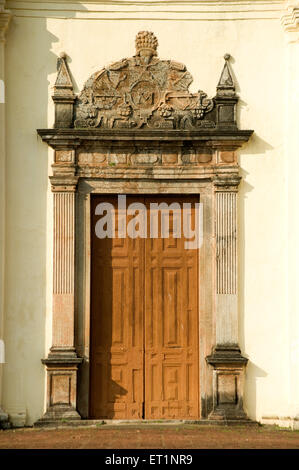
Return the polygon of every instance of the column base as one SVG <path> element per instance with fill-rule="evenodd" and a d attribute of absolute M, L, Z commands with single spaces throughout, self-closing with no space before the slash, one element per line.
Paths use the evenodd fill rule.
<path fill-rule="evenodd" d="M 66 359 L 66 360 L 70 359 L 70 360 L 74 359 L 78 359 L 78 357 L 76 353 L 75 347 L 62 347 L 52 346 L 48 355 L 48 359 L 42 359 L 42 361 L 45 365 L 50 359 L 52 361 L 56 359 Z"/>
<path fill-rule="evenodd" d="M 66 421 L 81 420 L 81 417 L 77 410 L 69 406 L 59 405 L 55 405 L 50 408 L 39 420 L 34 423 L 34 426 L 41 426 L 53 423 L 53 424 L 58 423 L 62 423 Z"/>
<path fill-rule="evenodd" d="M 234 421 L 243 422 L 247 424 L 253 423 L 247 416 L 243 409 L 243 396 L 245 369 L 248 359 L 242 356 L 238 345 L 221 345 L 216 347 L 211 355 L 206 358 L 208 364 L 214 367 L 213 374 L 213 409 L 207 418 L 212 421 Z"/>
<path fill-rule="evenodd" d="M 83 358 L 78 358 L 74 350 L 58 350 L 51 349 L 47 359 L 42 359 L 42 363 L 46 365 L 47 375 L 47 410 L 43 417 L 34 424 L 38 425 L 65 420 L 77 420 L 82 418 L 76 410 L 77 386 L 77 377 L 78 365 L 82 363 Z"/>
<path fill-rule="evenodd" d="M 244 410 L 236 409 L 236 407 L 232 405 L 232 408 L 229 408 L 229 405 L 224 405 L 223 407 L 219 406 L 216 406 L 214 410 L 209 414 L 208 419 L 212 421 L 241 421 L 245 423 L 250 422 L 254 423 L 253 422 L 253 421 L 249 419 Z"/>

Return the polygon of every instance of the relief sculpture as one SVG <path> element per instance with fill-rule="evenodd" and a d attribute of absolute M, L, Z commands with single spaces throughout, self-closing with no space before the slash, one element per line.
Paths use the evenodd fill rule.
<path fill-rule="evenodd" d="M 101 128 L 105 129 L 122 128 L 193 129 L 205 127 L 215 127 L 215 123 L 206 117 L 212 110 L 214 106 L 214 99 L 208 99 L 204 92 L 190 93 L 188 89 L 193 79 L 183 64 L 169 60 L 160 60 L 157 56 L 158 41 L 154 34 L 143 30 L 136 35 L 136 55 L 131 58 L 123 59 L 92 75 L 85 85 L 77 100 L 75 107 L 75 120 L 74 124 L 76 128 Z"/>

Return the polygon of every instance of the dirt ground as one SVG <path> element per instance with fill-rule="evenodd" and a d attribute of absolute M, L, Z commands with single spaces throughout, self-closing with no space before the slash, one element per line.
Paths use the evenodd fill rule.
<path fill-rule="evenodd" d="M 102 425 L 85 428 L 81 427 L 73 428 L 69 427 L 56 429 L 48 429 L 28 428 L 5 430 L 0 430 L 0 449 L 299 449 L 299 431 L 284 430 L 273 427 L 256 427 L 252 428 L 238 427 L 185 425 L 175 426 L 151 426 L 143 427 L 123 426 L 115 428 Z"/>

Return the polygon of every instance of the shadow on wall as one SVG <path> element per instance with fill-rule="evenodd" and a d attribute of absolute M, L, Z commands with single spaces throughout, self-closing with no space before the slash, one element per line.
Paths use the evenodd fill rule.
<path fill-rule="evenodd" d="M 245 227 L 245 203 L 249 193 L 255 189 L 246 180 L 249 173 L 240 166 L 240 174 L 242 177 L 239 190 L 238 207 L 238 230 L 239 234 L 238 247 L 238 253 L 239 261 L 238 263 L 239 275 L 239 340 L 242 354 L 249 359 L 246 371 L 246 375 L 244 395 L 245 406 L 250 418 L 255 419 L 257 415 L 256 411 L 257 397 L 257 379 L 260 377 L 266 377 L 267 373 L 249 360 L 251 359 L 246 355 L 245 340 L 245 289 L 246 285 L 245 274 L 245 258 L 246 250 Z M 262 158 L 266 152 L 274 148 L 255 133 L 254 132 L 246 147 L 242 151 L 242 158 L 246 158 L 250 159 L 250 155 L 258 155 Z M 260 326 L 257 323 L 256 328 Z"/>
<path fill-rule="evenodd" d="M 245 389 L 245 407 L 248 414 L 250 418 L 257 419 L 257 383 L 259 378 L 267 377 L 265 376 L 269 375 L 263 370 L 250 361 L 250 357 L 248 363 L 246 370 Z M 250 397 L 250 400 L 247 400 L 246 397 Z"/>
<path fill-rule="evenodd" d="M 260 137 L 254 132 L 251 137 L 249 141 L 246 145 L 246 149 L 242 149 L 242 157 L 245 157 L 249 159 L 251 155 L 260 155 L 262 159 L 263 157 L 267 151 L 272 150 L 273 150 L 273 146 L 272 146 Z M 246 174 L 242 168 L 241 169 L 241 174 L 243 181 L 245 178 Z"/>
<path fill-rule="evenodd" d="M 49 127 L 48 104 L 54 83 L 48 82 L 50 74 L 55 79 L 57 56 L 50 50 L 59 38 L 47 31 L 47 18 L 23 18 L 16 15 L 12 19 L 7 35 L 6 52 L 7 95 L 6 100 L 7 143 L 6 174 L 6 225 L 5 324 L 6 363 L 3 367 L 3 407 L 11 415 L 26 413 L 26 424 L 30 425 L 43 415 L 45 398 L 45 370 L 40 360 L 49 352 L 45 351 L 46 335 L 51 335 L 46 326 L 46 320 L 51 318 L 47 286 L 52 283 L 51 274 L 47 274 L 47 266 L 51 265 L 51 251 L 52 239 L 47 234 L 48 227 L 52 225 L 51 217 L 47 218 L 47 211 L 53 202 L 48 192 L 48 146 L 37 136 L 36 129 Z"/>

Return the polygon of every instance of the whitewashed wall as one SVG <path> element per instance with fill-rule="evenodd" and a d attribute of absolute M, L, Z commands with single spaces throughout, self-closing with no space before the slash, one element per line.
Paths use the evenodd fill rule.
<path fill-rule="evenodd" d="M 6 363 L 3 367 L 2 390 L 2 405 L 10 414 L 19 409 L 27 412 L 27 424 L 31 424 L 43 414 L 45 394 L 45 374 L 40 359 L 46 355 L 51 344 L 51 324 L 52 198 L 48 182 L 52 154 L 37 136 L 36 129 L 53 126 L 54 110 L 51 96 L 56 74 L 56 60 L 60 52 L 66 52 L 77 93 L 92 73 L 109 63 L 134 54 L 135 34 L 141 30 L 152 30 L 159 39 L 159 57 L 185 63 L 194 78 L 191 90 L 201 89 L 214 96 L 225 53 L 229 52 L 233 57 L 232 66 L 240 98 L 238 122 L 241 129 L 255 129 L 251 141 L 239 152 L 242 177 L 239 200 L 240 260 L 240 344 L 243 354 L 249 358 L 246 381 L 245 406 L 252 419 L 289 423 L 299 410 L 298 358 L 299 354 L 298 311 L 295 294 L 298 259 L 295 254 L 298 225 L 294 220 L 298 198 L 294 165 L 298 168 L 296 130 L 292 116 L 298 117 L 298 92 L 295 85 L 299 75 L 297 42 L 287 43 L 287 36 L 294 38 L 295 33 L 286 33 L 281 21 L 287 5 L 282 1 L 187 2 L 182 0 L 179 4 L 169 1 L 133 2 L 129 5 L 122 1 L 108 4 L 94 1 L 88 3 L 61 1 L 55 3 L 18 1 L 5 2 L 13 15 L 7 36 L 6 53 L 6 182 L 5 311 L 4 334 L 6 349 Z M 295 93 L 297 106 L 288 104 Z"/>

